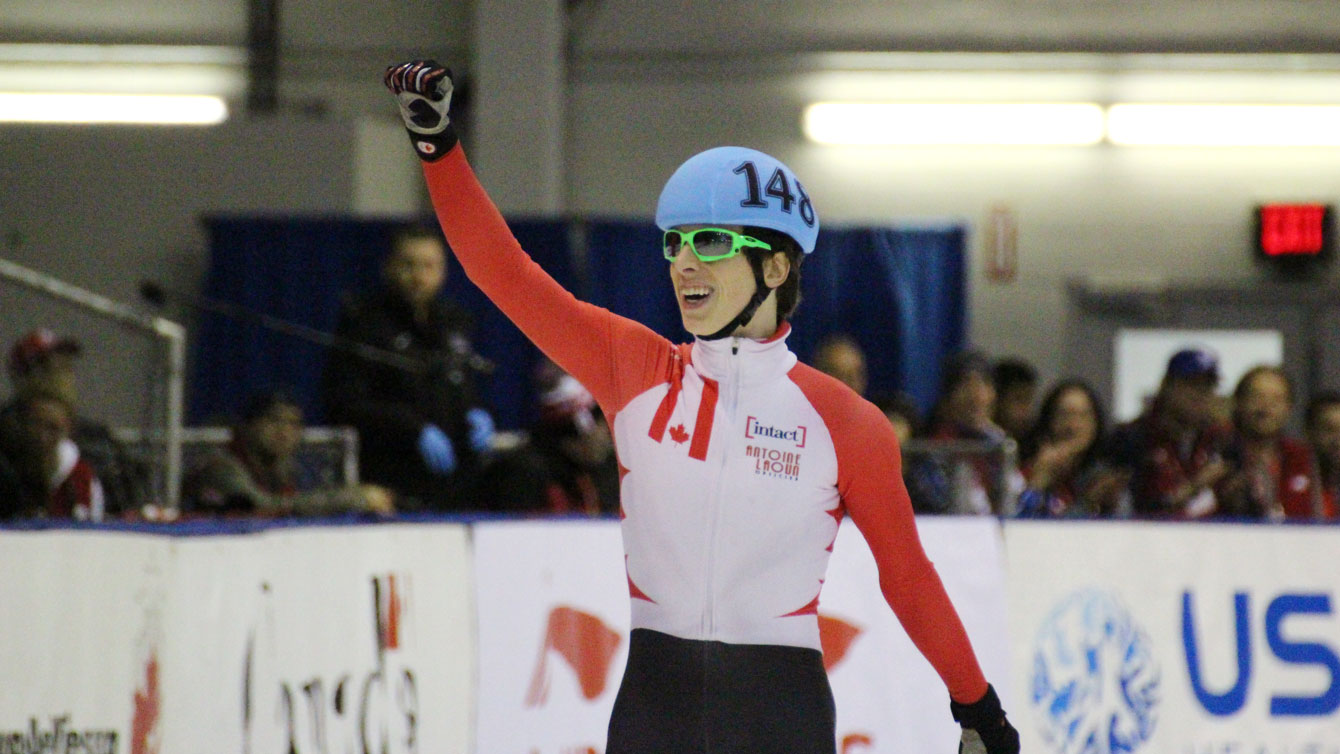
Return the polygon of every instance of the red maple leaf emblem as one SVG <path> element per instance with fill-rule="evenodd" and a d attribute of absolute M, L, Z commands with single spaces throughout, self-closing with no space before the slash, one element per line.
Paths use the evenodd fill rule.
<path fill-rule="evenodd" d="M 668 431 L 671 439 L 677 444 L 681 444 L 685 442 L 689 439 L 689 435 L 685 430 L 683 423 L 672 427 Z"/>

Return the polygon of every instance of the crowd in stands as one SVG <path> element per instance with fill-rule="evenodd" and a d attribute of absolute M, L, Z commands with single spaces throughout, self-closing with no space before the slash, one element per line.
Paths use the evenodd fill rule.
<path fill-rule="evenodd" d="M 903 474 L 916 511 L 924 513 L 991 514 L 1033 518 L 1133 518 L 1159 520 L 1202 520 L 1334 522 L 1340 519 L 1336 500 L 1340 479 L 1340 393 L 1326 390 L 1313 395 L 1303 411 L 1305 438 L 1290 437 L 1286 430 L 1296 408 L 1295 388 L 1285 371 L 1277 365 L 1259 365 L 1242 374 L 1226 402 L 1218 396 L 1220 378 L 1218 356 L 1206 348 L 1189 346 L 1171 355 L 1158 389 L 1139 416 L 1111 428 L 1096 389 L 1080 378 L 1064 378 L 1049 386 L 1035 408 L 1038 382 L 1035 369 L 1017 358 L 994 362 L 975 350 L 956 354 L 944 367 L 940 397 L 923 427 L 914 414 L 904 421 L 918 429 L 906 445 Z M 899 421 L 910 404 L 904 400 L 883 405 L 902 405 Z"/>
<path fill-rule="evenodd" d="M 1212 519 L 1327 522 L 1340 521 L 1340 391 L 1317 391 L 1302 408 L 1304 438 L 1285 433 L 1299 406 L 1294 384 L 1278 365 L 1258 365 L 1241 376 L 1227 400 L 1220 398 L 1219 361 L 1211 350 L 1190 345 L 1170 357 L 1157 392 L 1136 419 L 1111 427 L 1099 394 L 1083 379 L 1065 378 L 1044 386 L 1028 361 L 963 350 L 942 364 L 938 397 L 924 417 L 910 396 L 900 393 L 870 394 L 865 355 L 854 339 L 836 333 L 818 345 L 813 364 L 876 404 L 892 422 L 903 448 L 903 477 L 917 513 L 1057 518 Z M 475 388 L 477 358 L 470 343 L 470 316 L 440 296 L 449 266 L 445 247 L 437 232 L 413 227 L 394 236 L 378 288 L 344 303 L 336 333 L 345 346 L 332 349 L 322 389 L 328 423 L 353 427 L 359 436 L 359 483 L 307 479 L 296 459 L 305 422 L 298 402 L 282 389 L 257 389 L 235 412 L 231 440 L 190 464 L 183 482 L 180 515 L 203 517 L 279 517 L 342 514 L 384 516 L 399 512 L 477 512 L 598 515 L 618 512 L 619 470 L 608 424 L 590 394 L 573 378 L 546 361 L 532 374 L 538 398 L 533 424 L 519 431 L 498 433 Z M 77 340 L 39 328 L 12 345 L 7 362 L 13 393 L 0 408 L 0 519 L 134 519 L 151 499 L 146 466 L 115 441 L 108 427 L 81 415 L 74 367 L 82 348 Z"/>

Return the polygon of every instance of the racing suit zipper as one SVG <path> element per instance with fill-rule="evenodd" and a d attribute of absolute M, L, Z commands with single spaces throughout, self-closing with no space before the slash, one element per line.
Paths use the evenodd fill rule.
<path fill-rule="evenodd" d="M 712 505 L 711 528 L 709 534 L 707 565 L 707 602 L 704 618 L 704 636 L 711 640 L 716 639 L 715 608 L 716 585 L 715 580 L 715 563 L 718 546 L 718 536 L 726 486 L 728 465 L 734 438 L 739 392 L 739 361 L 738 350 L 741 339 L 737 336 L 732 338 L 731 357 L 728 362 L 725 389 L 721 391 L 719 405 L 724 416 L 728 420 L 726 430 L 718 433 L 721 443 L 721 460 L 717 470 L 717 483 Z"/>

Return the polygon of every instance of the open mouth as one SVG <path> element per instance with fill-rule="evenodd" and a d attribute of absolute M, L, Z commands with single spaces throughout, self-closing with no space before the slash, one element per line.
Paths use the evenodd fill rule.
<path fill-rule="evenodd" d="M 686 286 L 681 289 L 681 297 L 686 308 L 695 308 L 704 304 L 708 298 L 712 295 L 712 289 L 706 286 L 698 286 Z"/>

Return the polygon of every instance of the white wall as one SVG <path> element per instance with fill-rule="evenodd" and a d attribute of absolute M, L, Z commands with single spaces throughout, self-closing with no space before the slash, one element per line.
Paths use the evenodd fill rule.
<path fill-rule="evenodd" d="M 150 278 L 172 288 L 196 290 L 208 260 L 202 215 L 244 213 L 284 215 L 344 213 L 353 210 L 355 130 L 348 124 L 296 119 L 237 120 L 217 128 L 4 127 L 0 135 L 0 256 L 120 301 L 136 302 L 139 281 Z M 154 362 L 151 342 L 141 335 L 102 321 L 60 302 L 0 280 L 0 340 L 6 356 L 12 343 L 33 327 L 48 326 L 65 333 L 86 334 L 79 382 L 84 413 L 117 424 L 136 424 L 143 421 L 146 381 Z"/>
<path fill-rule="evenodd" d="M 846 57 L 831 65 L 826 58 L 695 61 L 612 60 L 589 56 L 570 66 L 566 111 L 564 210 L 570 214 L 650 218 L 660 186 L 679 162 L 703 148 L 726 143 L 752 145 L 786 160 L 803 178 L 825 225 L 959 219 L 975 229 L 996 202 L 1011 206 L 1019 218 L 1019 277 L 1008 285 L 986 282 L 974 234 L 971 291 L 972 341 L 993 353 L 1031 357 L 1049 378 L 1074 370 L 1064 362 L 1067 316 L 1064 281 L 1078 275 L 1177 281 L 1238 280 L 1263 276 L 1250 257 L 1250 208 L 1262 200 L 1340 201 L 1340 149 L 1233 150 L 1095 147 L 998 149 L 852 149 L 810 145 L 800 133 L 801 108 L 814 97 L 924 96 L 964 97 L 983 90 L 1003 99 L 1061 90 L 1071 97 L 1137 98 L 1183 93 L 1204 99 L 1320 98 L 1340 89 L 1332 74 L 1288 79 L 1248 71 L 1228 81 L 1201 74 L 1170 76 L 1027 71 L 998 75 L 857 70 Z M 288 69 L 281 92 L 289 112 L 314 103 L 328 110 L 325 120 L 288 112 L 268 120 L 234 119 L 216 130 L 0 127 L 0 254 L 116 298 L 134 299 L 136 283 L 144 276 L 187 287 L 197 284 L 205 262 L 200 215 L 231 212 L 299 214 L 407 212 L 423 204 L 413 161 L 394 135 L 394 105 L 380 90 L 380 54 L 364 51 L 322 70 Z M 143 357 L 123 358 L 129 346 L 88 358 L 87 403 L 115 424 L 139 420 Z M 65 311 L 0 283 L 0 344 L 39 323 L 65 327 Z M 482 149 L 491 134 L 466 134 L 467 149 Z M 520 160 L 498 168 L 523 174 L 531 167 Z M 536 97 L 514 103 L 519 110 L 543 107 Z"/>
<path fill-rule="evenodd" d="M 1340 149 L 1209 149 L 1093 147 L 958 148 L 865 148 L 821 146 L 807 142 L 800 131 L 801 110 L 811 98 L 888 90 L 927 94 L 953 87 L 982 90 L 966 76 L 903 77 L 797 73 L 747 79 L 701 68 L 676 75 L 641 71 L 650 81 L 619 71 L 605 71 L 575 84 L 569 109 L 573 210 L 649 217 L 661 184 L 679 162 L 701 149 L 726 142 L 762 148 L 787 162 L 804 181 L 824 223 L 899 223 L 956 217 L 977 231 L 992 205 L 1003 202 L 1015 211 L 1019 226 L 1019 275 L 1013 283 L 991 283 L 984 277 L 979 234 L 972 234 L 971 340 L 995 354 L 1016 354 L 1035 360 L 1047 377 L 1074 370 L 1062 361 L 1066 342 L 1066 279 L 1077 276 L 1177 282 L 1234 281 L 1266 276 L 1251 259 L 1251 207 L 1262 201 L 1300 200 L 1340 202 Z M 1117 81 L 1135 98 L 1167 83 L 1149 78 Z M 1241 97 L 1257 96 L 1270 87 L 1261 77 L 1243 76 Z M 1033 76 L 1004 82 L 1023 92 L 1042 87 Z M 1097 86 L 1094 81 L 1076 80 L 1067 84 L 1079 98 Z M 1209 88 L 1210 96 L 1235 97 L 1232 81 Z M 1203 98 L 1208 86 L 1190 79 L 1179 85 Z M 1297 95 L 1315 96 L 1311 83 Z"/>

